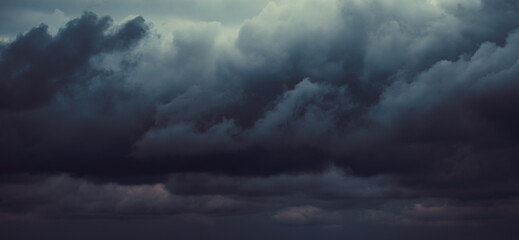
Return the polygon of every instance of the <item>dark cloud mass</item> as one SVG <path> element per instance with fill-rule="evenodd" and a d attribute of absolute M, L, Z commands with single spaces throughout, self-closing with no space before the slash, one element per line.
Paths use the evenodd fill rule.
<path fill-rule="evenodd" d="M 50 36 L 45 25 L 31 29 L 28 33 L 21 35 L 2 52 L 1 73 L 2 79 L 1 108 L 7 110 L 22 110 L 37 107 L 48 103 L 59 89 L 75 82 L 79 82 L 90 75 L 92 70 L 88 65 L 89 60 L 100 53 L 110 53 L 114 51 L 124 51 L 128 49 L 144 36 L 147 31 L 143 18 L 139 17 L 128 22 L 122 28 L 112 35 L 107 35 L 106 32 L 112 21 L 109 17 L 98 18 L 94 13 L 85 13 L 82 17 L 71 21 L 54 37 Z"/>
<path fill-rule="evenodd" d="M 474 226 L 485 226 L 489 233 L 507 231 L 516 236 L 518 232 L 509 227 L 519 220 L 519 112 L 519 2 L 503 0 L 358 1 L 352 0 L 288 1 L 280 0 L 267 3 L 257 15 L 236 24 L 202 21 L 197 14 L 164 20 L 164 14 L 148 17 L 134 15 L 118 20 L 88 12 L 67 22 L 53 33 L 45 23 L 30 29 L 20 29 L 17 38 L 0 38 L 0 224 L 32 219 L 142 219 L 170 217 L 212 226 L 214 219 L 243 218 L 285 228 L 311 228 L 345 237 L 351 226 L 364 225 L 387 231 L 429 231 L 439 226 L 456 228 L 441 236 L 451 239 Z M 5 8 L 19 11 L 24 5 L 7 2 Z M 14 18 L 2 9 L 0 20 Z"/>

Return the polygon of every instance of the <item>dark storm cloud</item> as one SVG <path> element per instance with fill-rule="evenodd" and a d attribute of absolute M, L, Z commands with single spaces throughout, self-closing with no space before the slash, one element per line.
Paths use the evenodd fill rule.
<path fill-rule="evenodd" d="M 71 21 L 53 38 L 47 31 L 47 26 L 42 25 L 29 31 L 27 34 L 21 35 L 2 52 L 2 58 L 0 63 L 1 89 L 0 109 L 18 110 L 37 107 L 48 103 L 59 89 L 71 84 L 84 80 L 84 75 L 90 75 L 88 63 L 91 58 L 98 54 L 126 50 L 143 37 L 147 31 L 147 27 L 144 23 L 144 19 L 140 17 L 134 19 L 125 24 L 122 28 L 112 35 L 107 35 L 106 32 L 113 21 L 108 17 L 99 18 L 91 13 L 85 13 L 82 17 Z"/>
<path fill-rule="evenodd" d="M 18 183 L 0 186 L 0 191 L 3 197 L 2 202 L 3 212 L 14 213 L 23 213 L 28 212 L 47 217 L 78 217 L 115 218 L 142 217 L 149 215 L 163 216 L 164 215 L 190 213 L 221 214 L 233 214 L 249 212 L 256 208 L 253 203 L 247 203 L 224 196 L 218 195 L 190 196 L 184 196 L 172 194 L 161 184 L 125 186 L 114 184 L 96 185 L 80 179 L 74 179 L 62 175 L 49 178 L 43 178 L 39 183 Z"/>
<path fill-rule="evenodd" d="M 2 212 L 13 214 L 33 213 L 37 216 L 54 217 L 98 217 L 115 218 L 175 215 L 176 214 L 202 214 L 210 216 L 227 215 L 240 215 L 261 212 L 267 212 L 279 216 L 273 218 L 282 222 L 291 222 L 291 218 L 284 213 L 280 215 L 278 211 L 294 208 L 295 212 L 306 211 L 308 204 L 314 204 L 309 209 L 309 214 L 303 214 L 312 220 L 300 222 L 305 224 L 325 222 L 329 222 L 325 220 L 340 220 L 339 213 L 333 213 L 334 219 L 327 219 L 328 212 L 335 212 L 344 208 L 366 208 L 377 206 L 381 202 L 368 199 L 394 195 L 384 187 L 392 188 L 389 179 L 383 178 L 362 179 L 347 175 L 336 169 L 331 169 L 324 174 L 298 175 L 281 175 L 269 178 L 260 178 L 219 176 L 208 174 L 191 174 L 187 173 L 170 175 L 165 183 L 124 185 L 113 183 L 96 184 L 84 179 L 74 178 L 65 175 L 49 176 L 12 176 L 0 186 Z M 349 206 L 344 205 L 343 198 L 352 198 Z M 366 199 L 366 203 L 360 204 L 354 202 L 359 199 Z M 406 190 L 394 188 L 394 192 Z M 293 205 L 306 206 L 301 209 Z M 333 198 L 337 202 L 328 202 Z M 296 223 L 301 223 L 296 219 Z"/>
<path fill-rule="evenodd" d="M 367 141 L 378 151 L 379 158 L 399 158 L 405 166 L 399 166 L 404 170 L 415 171 L 425 167 L 427 171 L 458 171 L 459 164 L 469 165 L 471 169 L 459 177 L 478 176 L 478 172 L 493 175 L 492 170 L 486 171 L 487 167 L 503 168 L 496 172 L 512 174 L 508 171 L 517 167 L 513 160 L 517 147 L 516 143 L 517 133 L 515 127 L 506 122 L 517 119 L 513 110 L 517 103 L 508 92 L 517 90 L 517 60 L 513 53 L 517 50 L 517 32 L 512 32 L 504 47 L 499 47 L 492 43 L 484 43 L 469 59 L 462 58 L 455 62 L 445 61 L 440 62 L 411 80 L 396 81 L 385 90 L 378 105 L 371 108 L 367 117 L 377 123 L 374 126 L 361 130 L 362 134 L 376 138 Z M 412 166 L 421 158 L 415 168 Z M 495 105 L 489 109 L 488 104 Z M 367 155 L 375 159 L 377 156 Z"/>
<path fill-rule="evenodd" d="M 230 206 L 213 212 L 239 212 L 250 207 L 268 211 L 274 221 L 331 225 L 342 221 L 340 211 L 346 209 L 372 210 L 373 217 L 425 221 L 429 220 L 484 219 L 488 212 L 497 212 L 492 217 L 504 217 L 507 209 L 516 209 L 518 183 L 519 131 L 517 123 L 519 60 L 519 5 L 514 1 L 384 1 L 342 1 L 324 0 L 302 2 L 278 1 L 269 3 L 258 16 L 244 21 L 238 30 L 217 23 L 189 23 L 174 30 L 172 38 L 158 25 L 150 29 L 141 16 L 115 27 L 109 18 L 88 13 L 71 21 L 54 36 L 48 34 L 45 25 L 35 28 L 1 47 L 0 144 L 0 172 L 4 174 L 68 174 L 72 177 L 53 177 L 45 183 L 57 188 L 38 193 L 80 198 L 64 202 L 48 201 L 40 204 L 34 201 L 42 196 L 28 194 L 43 186 L 5 186 L 0 194 L 31 200 L 20 204 L 21 211 L 51 215 L 62 212 L 70 215 L 101 214 L 106 209 L 120 209 L 123 214 L 134 215 L 168 213 L 213 213 L 211 209 L 196 211 L 189 201 L 200 201 L 203 207 L 216 196 L 230 202 Z M 345 171 L 349 177 L 326 179 L 329 168 Z M 166 195 L 165 200 L 136 198 L 135 191 L 149 196 Z M 429 199 L 448 200 L 448 205 L 424 204 Z M 399 207 L 383 209 L 384 201 L 395 201 Z M 79 201 L 93 195 L 92 205 Z M 10 197 L 4 205 L 15 204 L 18 200 Z M 499 201 L 508 201 L 503 209 L 496 207 Z M 62 193 L 72 183 L 73 193 Z M 509 217 L 517 217 L 517 211 L 509 211 Z M 77 193 L 83 184 L 88 191 Z M 96 200 L 110 205 L 96 205 Z"/>

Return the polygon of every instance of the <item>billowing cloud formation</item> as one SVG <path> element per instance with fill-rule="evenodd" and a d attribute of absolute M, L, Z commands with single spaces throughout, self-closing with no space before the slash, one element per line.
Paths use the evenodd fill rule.
<path fill-rule="evenodd" d="M 40 106 L 48 103 L 56 92 L 74 82 L 79 82 L 85 78 L 92 77 L 88 65 L 89 60 L 100 53 L 109 53 L 115 51 L 123 51 L 128 49 L 144 36 L 147 31 L 143 17 L 136 18 L 126 24 L 118 31 L 110 35 L 105 34 L 111 23 L 111 19 L 107 17 L 99 18 L 91 13 L 85 13 L 82 17 L 71 21 L 54 38 L 47 33 L 47 28 L 44 24 L 31 30 L 26 34 L 20 36 L 3 51 L 0 74 L 3 80 L 0 104 L 0 108 L 10 110 L 18 110 Z M 83 68 L 88 72 L 82 72 Z"/>
<path fill-rule="evenodd" d="M 256 16 L 245 20 L 237 27 L 215 22 L 186 22 L 172 26 L 148 24 L 143 17 L 135 17 L 117 25 L 110 18 L 88 13 L 69 22 L 52 36 L 43 24 L 0 46 L 0 73 L 0 173 L 6 176 L 0 194 L 9 197 L 1 209 L 6 212 L 30 212 L 46 216 L 126 215 L 131 216 L 170 214 L 234 214 L 267 213 L 274 222 L 312 224 L 335 227 L 347 218 L 417 224 L 517 218 L 519 135 L 517 107 L 519 87 L 519 4 L 514 1 L 499 0 L 417 1 L 398 0 L 384 1 L 321 0 L 317 1 L 272 1 Z M 47 180 L 41 186 L 35 183 L 16 185 L 19 177 L 36 175 Z M 64 201 L 35 201 L 43 196 L 62 194 Z"/>

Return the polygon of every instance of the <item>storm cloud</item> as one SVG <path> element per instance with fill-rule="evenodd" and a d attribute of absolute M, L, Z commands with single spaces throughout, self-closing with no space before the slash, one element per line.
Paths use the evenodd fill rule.
<path fill-rule="evenodd" d="M 87 11 L 51 32 L 45 23 L 28 29 L 18 29 L 18 37 L 6 36 L 0 43 L 0 220 L 14 216 L 33 216 L 44 218 L 140 219 L 151 216 L 196 216 L 204 221 L 225 216 L 258 218 L 287 227 L 312 226 L 322 231 L 339 231 L 352 222 L 398 227 L 470 226 L 480 224 L 491 226 L 501 221 L 518 222 L 519 156 L 519 96 L 519 3 L 505 0 L 367 1 L 341 0 L 295 1 L 279 0 L 252 6 L 240 1 L 230 1 L 213 8 L 200 8 L 202 13 L 180 13 L 180 8 L 192 9 L 206 1 L 185 2 L 177 0 L 171 19 L 159 9 L 162 3 L 151 1 L 141 16 L 114 9 L 117 20 Z M 224 17 L 229 6 L 247 8 L 243 16 Z M 3 5 L 14 11 L 28 8 L 25 1 L 7 2 Z M 77 14 L 77 6 L 66 5 L 60 10 Z M 47 12 L 46 4 L 32 7 Z M 141 6 L 141 1 L 133 1 L 130 6 Z M 1 11 L 4 19 L 14 17 Z"/>

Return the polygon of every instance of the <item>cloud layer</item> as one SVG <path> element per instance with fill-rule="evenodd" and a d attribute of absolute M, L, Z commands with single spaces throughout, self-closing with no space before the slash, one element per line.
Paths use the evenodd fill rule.
<path fill-rule="evenodd" d="M 380 1 L 321 0 L 317 1 L 271 1 L 255 16 L 242 21 L 239 25 L 186 19 L 167 25 L 145 21 L 146 16 L 130 17 L 120 22 L 88 12 L 70 21 L 55 33 L 49 33 L 46 25 L 37 26 L 0 45 L 0 171 L 2 177 L 0 211 L 11 214 L 31 214 L 50 217 L 134 217 L 183 214 L 219 215 L 268 214 L 273 222 L 340 228 L 347 218 L 403 224 L 454 224 L 501 219 L 517 219 L 519 136 L 517 108 L 519 104 L 519 5 L 515 1 L 497 0 L 418 1 L 396 0 Z"/>

